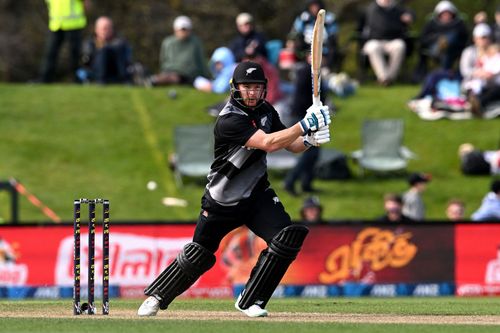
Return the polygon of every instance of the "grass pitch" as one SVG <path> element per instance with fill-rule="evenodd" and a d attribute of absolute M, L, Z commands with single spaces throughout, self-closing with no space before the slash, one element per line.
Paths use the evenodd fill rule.
<path fill-rule="evenodd" d="M 111 200 L 111 221 L 165 220 L 196 221 L 205 182 L 187 181 L 183 188 L 177 188 L 172 172 L 167 166 L 168 155 L 174 151 L 173 130 L 176 125 L 211 123 L 215 120 L 204 111 L 206 107 L 222 100 L 225 96 L 200 93 L 193 88 L 181 87 L 150 89 L 117 86 L 29 85 L 0 84 L 0 180 L 15 177 L 65 221 L 72 221 L 72 200 L 81 197 L 104 197 Z M 420 157 L 410 162 L 408 170 L 429 172 L 434 176 L 424 196 L 428 219 L 444 219 L 446 203 L 452 196 L 467 201 L 466 217 L 476 210 L 489 187 L 490 177 L 466 177 L 460 173 L 457 149 L 461 143 L 470 142 L 482 149 L 494 149 L 498 147 L 500 119 L 426 122 L 420 119 L 406 108 L 406 102 L 419 91 L 419 86 L 394 86 L 387 89 L 369 85 L 361 87 L 356 95 L 345 99 L 334 99 L 339 109 L 333 120 L 331 142 L 326 146 L 348 153 L 360 148 L 360 127 L 365 118 L 402 118 L 405 122 L 405 144 Z M 383 213 L 382 196 L 387 192 L 402 192 L 408 188 L 406 177 L 360 177 L 357 166 L 351 165 L 355 178 L 348 181 L 315 181 L 315 186 L 322 191 L 320 196 L 324 206 L 324 217 L 329 220 L 348 219 L 374 219 Z M 298 219 L 303 197 L 292 197 L 281 189 L 282 175 L 273 173 L 271 182 L 293 219 Z M 23 222 L 49 221 L 40 211 L 21 196 L 20 203 L 20 217 Z M 0 191 L 0 220 L 10 220 L 8 196 Z M 183 198 L 188 202 L 187 207 L 166 207 L 161 203 L 164 196 Z M 159 183 L 156 191 L 149 191 L 145 186 L 151 179 Z M 177 90 L 177 99 L 168 98 L 170 89 Z"/>
<path fill-rule="evenodd" d="M 73 316 L 71 300 L 31 301 L 1 301 L 0 306 L 2 332 L 156 332 L 243 332 L 247 333 L 262 332 L 377 332 L 391 333 L 396 332 L 444 332 L 500 332 L 500 298 L 461 298 L 443 297 L 441 298 L 375 298 L 281 299 L 272 300 L 269 305 L 270 317 L 251 319 L 233 309 L 233 300 L 175 300 L 168 310 L 160 312 L 157 317 L 147 318 L 138 318 L 135 313 L 142 300 L 112 300 L 110 316 Z"/>

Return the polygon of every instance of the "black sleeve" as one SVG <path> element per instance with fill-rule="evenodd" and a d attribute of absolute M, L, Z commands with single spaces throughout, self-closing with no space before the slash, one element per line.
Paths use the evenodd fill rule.
<path fill-rule="evenodd" d="M 234 114 L 228 114 L 230 115 L 219 117 L 214 129 L 215 139 L 223 141 L 227 143 L 234 143 L 243 146 L 248 140 L 257 130 L 257 128 L 248 117 Z"/>

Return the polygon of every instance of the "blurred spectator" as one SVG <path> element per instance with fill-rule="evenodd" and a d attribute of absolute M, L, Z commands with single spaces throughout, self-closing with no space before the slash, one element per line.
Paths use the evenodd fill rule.
<path fill-rule="evenodd" d="M 485 112 L 486 108 L 489 104 L 500 100 L 500 47 L 495 43 L 490 42 L 491 30 L 487 24 L 481 23 L 476 26 L 473 31 L 474 45 L 470 46 L 463 51 L 460 62 L 460 68 L 464 76 L 462 87 L 467 96 L 471 106 L 471 111 L 478 117 L 486 117 Z M 499 115 L 493 112 L 496 110 L 490 110 L 488 118 L 492 118 Z"/>
<path fill-rule="evenodd" d="M 414 20 L 413 14 L 408 10 L 399 5 L 395 0 L 374 0 L 367 8 L 359 23 L 358 29 L 361 35 L 361 42 L 364 42 L 362 52 L 367 55 L 379 83 L 384 86 L 391 84 L 397 77 L 406 54 L 406 45 L 405 40 L 408 34 L 408 29 Z"/>
<path fill-rule="evenodd" d="M 46 0 L 49 18 L 49 33 L 41 67 L 39 81 L 45 83 L 49 83 L 54 81 L 60 49 L 65 39 L 67 39 L 70 47 L 70 66 L 73 79 L 77 81 L 76 73 L 79 65 L 82 39 L 82 32 L 87 23 L 85 12 L 90 6 L 90 0 Z"/>
<path fill-rule="evenodd" d="M 469 143 L 464 143 L 459 146 L 458 154 L 460 159 L 461 169 L 464 174 L 471 175 L 475 175 L 500 174 L 500 150 L 493 150 L 483 151 L 478 149 Z"/>
<path fill-rule="evenodd" d="M 263 33 L 256 31 L 254 24 L 253 16 L 248 13 L 240 13 L 236 19 L 236 24 L 238 32 L 238 36 L 233 39 L 230 44 L 230 48 L 234 55 L 237 62 L 241 62 L 244 57 L 249 54 L 260 55 L 267 59 L 266 43 L 267 39 Z"/>
<path fill-rule="evenodd" d="M 306 224 L 315 223 L 324 223 L 322 218 L 322 214 L 323 208 L 318 197 L 312 196 L 305 199 L 302 206 L 301 211 L 300 209 L 301 222 Z"/>
<path fill-rule="evenodd" d="M 304 117 L 306 111 L 312 104 L 312 82 L 311 77 L 310 54 L 306 54 L 306 61 L 298 62 L 295 67 L 294 74 L 294 87 L 290 105 L 290 120 L 286 121 L 292 124 Z M 314 168 L 319 158 L 320 151 L 320 147 L 313 146 L 303 152 L 294 168 L 288 171 L 284 181 L 284 189 L 294 197 L 298 194 L 295 188 L 295 184 L 300 178 L 302 192 L 311 193 L 315 191 L 312 185 L 314 178 Z M 321 89 L 320 96 L 322 101 L 325 105 L 326 99 L 326 89 Z"/>
<path fill-rule="evenodd" d="M 193 85 L 199 90 L 207 92 L 222 93 L 228 92 L 230 88 L 230 81 L 236 64 L 234 56 L 230 49 L 226 47 L 220 47 L 215 49 L 209 62 L 209 65 L 213 80 L 200 76 L 195 79 Z"/>
<path fill-rule="evenodd" d="M 472 215 L 472 220 L 477 221 L 496 221 L 500 220 L 500 180 L 493 180 L 491 184 L 490 191 L 483 199 L 480 207 Z"/>
<path fill-rule="evenodd" d="M 435 60 L 441 69 L 451 69 L 460 56 L 468 41 L 468 30 L 457 9 L 453 3 L 449 1 L 440 1 L 436 6 L 432 17 L 424 26 L 419 38 L 419 60 L 414 75 L 415 80 L 419 81 L 423 79 L 427 73 L 428 69 L 428 62 L 429 58 Z"/>
<path fill-rule="evenodd" d="M 465 217 L 465 203 L 462 201 L 458 199 L 451 199 L 448 203 L 446 209 L 446 216 L 449 221 L 463 221 Z"/>
<path fill-rule="evenodd" d="M 128 43 L 125 39 L 118 37 L 115 33 L 113 22 L 110 17 L 101 16 L 96 20 L 95 25 L 94 36 L 86 40 L 83 45 L 82 54 L 82 62 L 85 67 L 78 70 L 78 77 L 80 81 L 85 82 L 91 81 L 103 84 L 112 83 L 126 83 L 131 81 L 131 76 L 129 71 L 132 63 L 131 56 L 131 49 Z"/>
<path fill-rule="evenodd" d="M 378 219 L 379 221 L 394 222 L 412 222 L 413 220 L 402 213 L 402 208 L 403 202 L 401 196 L 397 194 L 391 193 L 387 193 L 384 197 L 384 205 L 385 215 L 384 215 Z"/>
<path fill-rule="evenodd" d="M 489 103 L 500 99 L 500 45 L 495 43 L 488 46 L 486 53 L 481 56 L 479 60 L 480 65 L 476 69 L 471 80 L 464 82 L 463 87 L 470 97 L 477 97 L 479 103 L 470 100 L 473 113 L 481 115 L 481 109 L 483 108 Z"/>
<path fill-rule="evenodd" d="M 491 44 L 491 28 L 486 24 L 482 23 L 475 26 L 473 30 L 473 44 L 464 49 L 460 57 L 460 73 L 463 78 L 463 83 L 466 83 L 474 78 L 475 71 L 481 57 L 483 55 L 486 53 L 487 49 Z"/>
<path fill-rule="evenodd" d="M 174 84 L 193 84 L 194 79 L 199 76 L 210 78 L 211 76 L 206 63 L 202 43 L 198 37 L 192 31 L 192 23 L 190 18 L 186 16 L 178 16 L 173 23 L 174 34 L 165 38 L 162 43 L 160 54 L 160 62 L 161 72 L 150 77 L 149 83 L 154 86 Z"/>
<path fill-rule="evenodd" d="M 410 188 L 403 196 L 403 206 L 402 210 L 403 214 L 407 216 L 413 220 L 420 221 L 425 219 L 425 206 L 421 194 L 426 190 L 427 184 L 431 179 L 429 175 L 421 173 L 414 173 L 409 176 L 408 181 Z"/>
<path fill-rule="evenodd" d="M 492 38 L 495 43 L 500 43 L 500 5 L 496 7 L 496 8 L 494 16 L 494 22 L 492 26 L 493 33 L 492 34 Z"/>
<path fill-rule="evenodd" d="M 304 53 L 309 53 L 311 48 L 313 30 L 317 15 L 320 9 L 326 9 L 324 1 L 320 0 L 307 0 L 304 11 L 299 14 L 295 19 L 289 36 L 291 37 L 294 42 L 294 48 L 296 53 L 302 54 L 301 59 Z M 335 14 L 331 12 L 327 11 L 325 15 L 325 22 L 323 36 L 323 53 L 325 56 L 325 60 L 322 64 L 322 67 L 338 72 L 341 70 L 342 56 L 339 50 L 337 39 L 337 37 L 339 30 Z"/>
<path fill-rule="evenodd" d="M 483 23 L 488 23 L 488 14 L 484 11 L 478 11 L 474 16 L 473 20 L 473 24 L 476 25 Z"/>
<path fill-rule="evenodd" d="M 461 88 L 462 78 L 460 74 L 457 70 L 449 69 L 447 70 L 438 68 L 427 74 L 422 85 L 421 90 L 417 96 L 408 103 L 408 107 L 413 111 L 421 118 L 427 120 L 436 120 L 446 118 L 453 120 L 458 120 L 471 119 L 472 115 L 469 104 Z"/>

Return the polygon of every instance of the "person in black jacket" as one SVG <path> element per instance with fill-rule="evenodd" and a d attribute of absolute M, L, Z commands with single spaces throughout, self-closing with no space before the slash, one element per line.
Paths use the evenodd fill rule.
<path fill-rule="evenodd" d="M 358 29 L 361 35 L 360 37 L 363 44 L 362 51 L 369 59 L 378 81 L 381 85 L 386 86 L 393 82 L 397 77 L 406 53 L 406 40 L 409 25 L 414 21 L 413 13 L 397 4 L 395 0 L 374 0 L 367 8 L 359 23 Z"/>
<path fill-rule="evenodd" d="M 418 82 L 422 80 L 426 74 L 428 69 L 428 58 L 434 59 L 438 63 L 440 68 L 447 70 L 453 68 L 467 44 L 469 40 L 468 30 L 465 22 L 461 19 L 457 9 L 453 3 L 449 1 L 440 1 L 436 6 L 432 18 L 424 26 L 419 38 L 419 61 L 414 76 L 415 81 Z"/>
<path fill-rule="evenodd" d="M 238 31 L 238 36 L 232 40 L 229 47 L 235 56 L 236 62 L 240 62 L 248 55 L 261 56 L 267 59 L 267 54 L 266 45 L 267 39 L 264 34 L 255 30 L 253 15 L 246 13 L 240 13 L 236 19 L 236 24 Z"/>

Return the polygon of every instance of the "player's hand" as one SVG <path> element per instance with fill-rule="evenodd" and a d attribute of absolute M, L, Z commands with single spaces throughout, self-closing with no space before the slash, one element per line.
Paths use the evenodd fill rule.
<path fill-rule="evenodd" d="M 328 125 L 323 127 L 322 127 L 317 131 L 312 134 L 314 138 L 319 145 L 324 144 L 330 142 L 330 130 Z"/>
<path fill-rule="evenodd" d="M 320 106 L 313 105 L 307 109 L 306 115 L 299 123 L 304 135 L 309 134 L 312 132 L 316 132 L 319 128 L 329 125 L 331 121 L 330 118 L 329 110 L 328 106 L 324 106 L 320 105 Z"/>
<path fill-rule="evenodd" d="M 323 126 L 325 127 L 321 127 L 318 131 L 304 136 L 303 139 L 304 145 L 307 147 L 315 146 L 317 147 L 321 145 L 321 144 L 328 143 L 330 140 L 330 135 L 329 126 Z"/>

